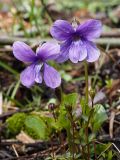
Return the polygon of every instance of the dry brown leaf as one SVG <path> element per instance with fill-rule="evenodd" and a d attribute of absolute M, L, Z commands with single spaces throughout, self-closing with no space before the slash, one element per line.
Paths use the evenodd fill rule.
<path fill-rule="evenodd" d="M 29 136 L 23 131 L 22 130 L 20 134 L 16 136 L 16 139 L 22 142 L 23 143 L 35 143 L 35 140 L 33 139 Z"/>

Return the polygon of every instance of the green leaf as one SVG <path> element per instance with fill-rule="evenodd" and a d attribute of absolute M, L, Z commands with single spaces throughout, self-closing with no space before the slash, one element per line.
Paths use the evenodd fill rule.
<path fill-rule="evenodd" d="M 55 130 L 60 131 L 61 130 L 61 126 L 59 126 L 57 122 L 59 122 L 57 120 L 55 121 L 56 120 L 52 117 L 42 117 L 42 119 L 44 119 L 47 125 L 47 129 L 49 129 L 49 133 L 50 133 Z"/>
<path fill-rule="evenodd" d="M 57 120 L 56 123 L 57 128 L 56 129 L 60 130 L 64 128 L 67 129 L 70 127 L 70 120 L 68 119 L 68 115 L 67 113 L 69 109 L 72 110 L 72 108 L 76 106 L 77 99 L 78 97 L 77 93 L 71 93 L 73 94 L 64 95 L 63 98 L 62 103 L 59 110 L 59 115 Z"/>
<path fill-rule="evenodd" d="M 94 112 L 92 120 L 93 125 L 92 123 L 93 129 L 95 131 L 96 131 L 101 127 L 102 123 L 108 119 L 108 117 L 104 108 L 103 105 L 99 104 L 98 104 L 94 106 Z"/>
<path fill-rule="evenodd" d="M 112 160 L 113 158 L 113 153 L 111 149 L 108 153 L 107 160 Z"/>
<path fill-rule="evenodd" d="M 58 118 L 58 119 L 57 123 L 60 129 L 64 129 L 63 128 L 65 129 L 70 127 L 70 122 L 67 116 L 67 115 L 66 111 L 62 111 Z"/>
<path fill-rule="evenodd" d="M 113 145 L 110 143 L 106 144 L 97 144 L 96 147 L 96 152 L 99 156 L 98 157 L 99 160 L 101 156 L 101 159 L 103 157 L 107 160 L 108 159 L 109 160 L 108 157 L 109 157 L 108 154 L 111 149 L 109 148 Z M 111 158 L 111 155 L 110 156 Z M 106 156 L 107 156 L 107 157 L 106 158 Z"/>
<path fill-rule="evenodd" d="M 86 99 L 85 98 L 81 98 L 80 103 L 82 110 L 82 115 L 88 117 L 91 109 L 88 105 L 87 103 L 86 105 Z"/>
<path fill-rule="evenodd" d="M 64 95 L 63 100 L 63 101 L 62 105 L 67 106 L 69 106 L 73 108 L 74 107 L 75 107 L 77 100 L 78 96 L 77 93 L 71 93 L 73 94 Z"/>
<path fill-rule="evenodd" d="M 36 139 L 41 139 L 43 140 L 48 139 L 48 134 L 49 134 L 47 130 L 47 127 L 45 123 L 39 116 L 34 115 L 30 115 L 26 118 L 25 123 L 25 131 L 32 137 Z"/>

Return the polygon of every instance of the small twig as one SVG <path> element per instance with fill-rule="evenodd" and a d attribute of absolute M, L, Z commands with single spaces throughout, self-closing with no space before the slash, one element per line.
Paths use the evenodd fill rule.
<path fill-rule="evenodd" d="M 120 154 L 120 151 L 117 146 L 113 143 L 112 144 L 116 149 Z"/>
<path fill-rule="evenodd" d="M 26 38 L 14 37 L 9 37 L 11 36 L 7 37 L 9 36 L 4 36 L 2 37 L 1 35 L 0 40 L 0 45 L 11 45 L 16 41 L 22 41 L 26 43 L 31 44 L 35 43 L 36 45 L 36 43 L 39 44 L 39 43 L 45 41 L 50 40 L 52 39 L 42 39 L 42 40 L 39 38 L 34 38 L 36 39 L 32 38 L 28 38 L 30 39 Z"/>
<path fill-rule="evenodd" d="M 120 125 L 120 122 L 116 120 L 114 120 L 114 124 L 115 123 Z"/>
<path fill-rule="evenodd" d="M 12 145 L 12 147 L 15 153 L 16 157 L 20 157 L 19 156 L 14 145 Z"/>
<path fill-rule="evenodd" d="M 114 38 L 100 38 L 96 40 L 96 43 L 100 45 L 105 46 L 109 43 L 111 47 L 112 46 L 113 47 L 114 45 L 114 47 L 119 46 L 120 46 L 120 38 L 116 38 L 112 37 Z"/>
<path fill-rule="evenodd" d="M 96 140 L 103 143 L 106 143 L 111 142 L 116 143 L 120 142 L 120 138 L 114 138 L 104 137 L 106 138 L 101 138 Z"/>
<path fill-rule="evenodd" d="M 56 154 L 63 148 L 64 150 L 64 147 L 68 145 L 68 143 L 66 142 L 60 146 L 55 152 Z"/>
<path fill-rule="evenodd" d="M 0 116 L 0 120 L 3 120 L 10 116 L 11 116 L 16 113 L 21 113 L 22 112 L 26 113 L 31 112 L 35 109 L 31 108 L 29 109 L 19 110 L 19 109 L 15 111 L 5 113 L 1 115 Z"/>
<path fill-rule="evenodd" d="M 49 146 L 52 144 L 48 141 L 44 142 L 38 141 L 34 143 L 23 143 L 17 140 L 3 140 L 0 142 L 0 146 L 2 147 L 6 146 L 10 146 L 14 144 L 23 145 L 26 147 L 39 147 L 39 148 L 43 146 L 47 146 L 45 145 Z M 53 141 L 53 145 L 59 145 L 59 143 L 55 141 L 54 143 Z"/>
<path fill-rule="evenodd" d="M 116 28 L 116 29 L 110 31 L 104 32 L 103 32 L 101 36 L 104 37 L 115 37 L 119 38 L 120 36 L 120 29 Z"/>
<path fill-rule="evenodd" d="M 12 45 L 14 41 L 19 41 L 17 40 L 22 41 L 26 43 L 30 43 L 28 44 L 33 43 L 39 43 L 44 41 L 51 40 L 50 38 L 48 39 L 39 40 L 41 39 L 39 37 L 37 40 L 33 38 L 28 38 L 30 39 L 25 38 L 15 37 L 11 37 L 3 36 L 5 37 L 0 37 L 0 45 Z M 120 38 L 116 38 L 112 37 L 114 38 L 109 39 L 111 38 L 100 38 L 95 41 L 98 45 L 106 46 L 109 42 L 110 46 L 114 47 L 119 46 L 120 46 Z"/>
<path fill-rule="evenodd" d="M 113 138 L 113 127 L 115 116 L 115 111 L 112 111 L 110 116 L 109 127 L 109 133 L 111 138 Z"/>
<path fill-rule="evenodd" d="M 102 152 L 101 153 L 97 158 L 97 160 L 104 154 L 102 153 L 104 153 L 113 145 L 111 144 Z"/>
<path fill-rule="evenodd" d="M 98 144 L 105 145 L 104 143 L 100 142 L 97 140 L 94 141 Z"/>

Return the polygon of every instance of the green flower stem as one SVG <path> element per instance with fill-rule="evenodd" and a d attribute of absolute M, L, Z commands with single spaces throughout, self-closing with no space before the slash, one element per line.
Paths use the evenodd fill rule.
<path fill-rule="evenodd" d="M 88 66 L 86 61 L 84 61 L 85 72 L 85 76 L 86 86 L 86 94 L 85 92 L 86 100 L 86 105 L 88 105 Z"/>
<path fill-rule="evenodd" d="M 96 145 L 95 141 L 93 141 L 94 153 L 95 160 L 97 160 Z M 94 109 L 93 106 L 94 108 L 93 97 L 92 100 L 92 109 L 93 111 L 92 111 L 94 114 Z M 94 132 L 92 127 L 92 129 L 93 134 Z M 91 118 L 90 116 L 89 120 Z M 92 116 L 92 115 L 91 114 L 91 116 Z M 89 124 L 88 123 L 88 125 L 89 125 Z"/>
<path fill-rule="evenodd" d="M 86 107 L 88 107 L 88 93 L 89 95 L 88 88 L 88 65 L 86 61 L 84 61 L 85 72 L 85 76 L 86 88 L 85 99 L 86 103 Z M 88 152 L 87 157 L 88 160 L 90 160 L 90 151 L 89 140 L 88 129 L 88 125 L 87 125 L 85 130 L 86 136 L 87 152 Z"/>
<path fill-rule="evenodd" d="M 71 155 L 73 155 L 74 154 L 73 149 L 73 145 L 70 131 L 70 128 L 65 129 L 67 130 L 67 136 L 69 148 Z"/>
<path fill-rule="evenodd" d="M 69 138 L 70 150 L 70 151 L 72 155 L 72 160 L 75 160 L 74 153 L 75 147 L 74 138 L 75 140 L 74 133 L 74 123 L 72 113 L 72 109 L 70 112 L 68 109 L 67 114 L 68 112 L 68 117 L 70 121 L 71 127 L 69 129 L 69 136 L 70 134 Z M 70 129 L 72 129 L 72 135 L 70 130 Z"/>

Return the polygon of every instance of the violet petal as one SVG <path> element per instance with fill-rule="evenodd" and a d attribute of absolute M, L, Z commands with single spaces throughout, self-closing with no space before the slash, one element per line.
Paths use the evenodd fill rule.
<path fill-rule="evenodd" d="M 71 40 L 68 40 L 66 41 L 60 45 L 60 54 L 57 58 L 56 60 L 58 63 L 62 63 L 69 59 L 69 49 L 72 42 Z"/>
<path fill-rule="evenodd" d="M 28 88 L 30 88 L 35 82 L 35 65 L 33 64 L 29 66 L 25 69 L 24 69 L 20 75 L 20 80 L 22 84 Z"/>
<path fill-rule="evenodd" d="M 77 30 L 76 31 L 79 35 L 80 33 L 80 36 L 88 40 L 92 40 L 96 38 L 100 37 L 102 30 L 102 25 L 101 21 L 92 19 L 90 20 L 89 20 L 82 24 L 78 26 Z"/>
<path fill-rule="evenodd" d="M 21 61 L 24 62 L 30 63 L 35 61 L 36 59 L 36 55 L 35 54 L 30 47 L 31 46 L 29 46 L 23 42 L 17 41 L 13 43 L 13 53 L 16 58 Z"/>
<path fill-rule="evenodd" d="M 42 83 L 42 76 L 41 69 L 43 65 L 44 64 L 38 64 L 36 65 L 35 66 L 35 82 L 40 83 Z"/>
<path fill-rule="evenodd" d="M 74 63 L 78 63 L 76 62 L 80 61 L 84 60 L 87 56 L 86 48 L 85 47 L 82 41 L 75 41 L 77 42 L 73 42 L 70 47 L 69 52 L 69 56 L 70 60 Z"/>
<path fill-rule="evenodd" d="M 49 60 L 53 60 L 57 58 L 56 57 L 59 55 L 60 49 L 60 45 L 57 43 L 47 42 L 45 43 L 41 46 L 37 48 L 36 53 L 38 58 L 43 61 Z"/>
<path fill-rule="evenodd" d="M 89 62 L 93 62 L 97 60 L 98 60 L 98 59 L 100 55 L 100 51 L 93 42 L 87 41 L 84 43 L 86 44 L 87 52 L 87 56 L 86 60 Z"/>
<path fill-rule="evenodd" d="M 62 20 L 56 20 L 51 28 L 50 32 L 52 36 L 56 39 L 60 41 L 62 41 L 66 40 L 71 37 L 71 35 L 74 31 L 74 30 L 72 26 L 68 21 Z"/>
<path fill-rule="evenodd" d="M 58 72 L 52 67 L 46 64 L 44 64 L 44 80 L 47 86 L 54 89 L 55 88 L 59 86 L 60 86 L 61 82 L 61 78 Z"/>

